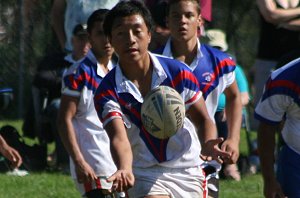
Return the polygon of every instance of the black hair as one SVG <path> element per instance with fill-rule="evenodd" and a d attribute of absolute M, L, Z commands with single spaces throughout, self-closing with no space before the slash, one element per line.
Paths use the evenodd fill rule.
<path fill-rule="evenodd" d="M 114 23 L 114 22 L 117 18 L 129 16 L 136 15 L 136 14 L 142 16 L 149 31 L 152 32 L 153 28 L 153 24 L 150 12 L 147 8 L 143 2 L 136 0 L 132 0 L 130 1 L 123 1 L 119 2 L 116 6 L 109 11 L 105 18 L 103 25 L 104 29 L 104 33 L 109 37 L 111 37 L 112 27 Z"/>
<path fill-rule="evenodd" d="M 196 9 L 199 15 L 200 13 L 201 15 L 201 10 L 200 1 L 198 0 L 169 0 L 169 2 L 167 8 L 167 14 L 169 14 L 169 12 L 171 5 L 177 3 L 181 1 L 186 1 L 194 3 L 197 7 L 196 8 Z"/>
<path fill-rule="evenodd" d="M 155 23 L 157 25 L 164 28 L 167 28 L 166 22 L 167 8 L 168 3 L 166 2 L 162 2 L 158 1 L 149 9 L 151 13 L 153 20 Z"/>
<path fill-rule="evenodd" d="M 105 18 L 105 16 L 108 12 L 110 10 L 106 9 L 97 9 L 99 10 L 95 10 L 89 17 L 87 21 L 87 30 L 90 34 L 93 28 L 95 23 L 98 22 L 103 22 Z"/>

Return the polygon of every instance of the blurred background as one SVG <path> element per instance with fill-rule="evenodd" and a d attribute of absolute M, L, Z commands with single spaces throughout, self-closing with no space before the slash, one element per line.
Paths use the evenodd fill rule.
<path fill-rule="evenodd" d="M 19 119 L 24 117 L 25 107 L 29 98 L 32 78 L 40 61 L 43 56 L 60 51 L 59 43 L 52 29 L 50 22 L 50 12 L 52 4 L 52 0 L 0 0 L 0 88 L 7 87 L 11 87 L 14 91 L 14 99 L 11 107 L 6 110 L 4 118 Z M 230 47 L 229 51 L 234 54 L 239 64 L 242 65 L 251 84 L 252 80 L 251 76 L 250 69 L 254 63 L 258 39 L 259 20 L 257 8 L 254 1 L 250 0 L 213 0 L 212 5 L 212 21 L 206 23 L 206 28 L 216 28 L 224 30 L 227 35 L 227 39 Z M 4 117 L 4 113 L 0 118 Z"/>

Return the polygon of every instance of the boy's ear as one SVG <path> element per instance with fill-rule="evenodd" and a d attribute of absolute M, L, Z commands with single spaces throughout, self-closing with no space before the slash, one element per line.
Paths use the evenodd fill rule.
<path fill-rule="evenodd" d="M 152 36 L 152 35 L 151 31 L 148 31 L 149 38 L 148 43 L 150 44 Z"/>
<path fill-rule="evenodd" d="M 204 25 L 204 21 L 200 13 L 198 16 L 198 20 L 197 18 L 198 22 L 198 26 L 200 27 Z"/>

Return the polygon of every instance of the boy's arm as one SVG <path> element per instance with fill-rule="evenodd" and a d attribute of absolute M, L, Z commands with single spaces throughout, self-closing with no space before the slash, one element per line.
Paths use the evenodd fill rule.
<path fill-rule="evenodd" d="M 7 143 L 1 135 L 0 136 L 0 150 L 1 154 L 11 162 L 12 168 L 18 168 L 22 163 L 22 158 L 17 150 L 16 150 L 7 144 Z"/>
<path fill-rule="evenodd" d="M 85 160 L 78 145 L 73 125 L 72 120 L 75 115 L 77 111 L 77 107 L 79 99 L 75 97 L 64 95 L 62 95 L 60 109 L 58 117 L 58 122 L 59 134 L 64 145 L 69 154 L 73 160 L 75 165 L 75 169 L 77 177 L 78 183 L 85 183 L 98 178 L 97 177 L 93 170 L 90 166 Z"/>
<path fill-rule="evenodd" d="M 105 128 L 110 139 L 111 147 L 111 153 L 118 170 L 107 180 L 113 182 L 113 190 L 117 190 L 119 192 L 125 191 L 129 188 L 133 186 L 134 182 L 134 177 L 132 171 L 132 165 L 133 157 L 130 143 L 127 136 L 127 132 L 123 123 L 123 119 L 117 118 L 112 120 L 106 124 Z"/>
<path fill-rule="evenodd" d="M 280 195 L 280 197 L 284 197 L 284 195 L 280 185 L 276 178 L 275 173 L 274 167 L 275 159 L 274 155 L 275 149 L 275 144 L 276 142 L 275 135 L 278 128 L 278 125 L 271 125 L 261 122 L 258 129 L 257 136 L 258 144 L 258 148 L 260 160 L 260 164 L 263 178 L 264 182 L 264 193 L 265 197 L 276 197 L 276 195 Z"/>
<path fill-rule="evenodd" d="M 296 18 L 299 17 L 300 13 L 300 7 L 285 9 L 276 7 L 276 2 L 273 0 L 256 0 L 256 2 L 260 12 L 266 21 L 273 24 L 278 25 L 280 24 Z"/>
<path fill-rule="evenodd" d="M 236 163 L 238 159 L 239 155 L 239 151 L 240 133 L 242 118 L 242 106 L 240 94 L 235 80 L 229 87 L 225 89 L 224 93 L 226 96 L 226 108 L 225 106 L 226 115 L 228 126 L 228 136 L 227 138 L 222 145 L 222 150 L 227 151 L 231 154 L 230 160 L 229 158 L 226 162 L 227 163 Z"/>

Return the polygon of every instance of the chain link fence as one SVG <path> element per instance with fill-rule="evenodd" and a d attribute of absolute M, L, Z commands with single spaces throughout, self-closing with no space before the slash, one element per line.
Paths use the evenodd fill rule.
<path fill-rule="evenodd" d="M 22 118 L 30 95 L 30 87 L 33 75 L 41 58 L 45 55 L 59 49 L 56 39 L 51 27 L 50 20 L 50 12 L 52 1 L 48 0 L 39 1 L 37 0 L 2 0 L 0 3 L 0 80 L 0 88 L 7 87 L 13 88 L 14 92 L 14 100 L 9 109 L 1 115 L 1 118 Z"/>

